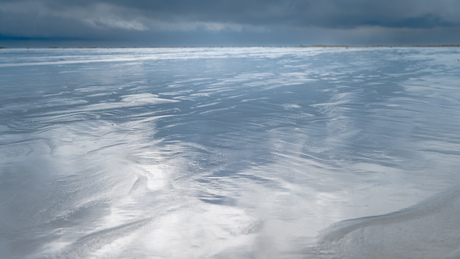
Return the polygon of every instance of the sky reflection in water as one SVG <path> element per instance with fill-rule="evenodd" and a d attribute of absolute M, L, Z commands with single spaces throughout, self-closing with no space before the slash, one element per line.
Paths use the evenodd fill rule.
<path fill-rule="evenodd" d="M 460 222 L 454 217 L 460 210 L 456 188 L 403 212 L 331 225 L 344 220 L 385 214 L 409 207 L 459 183 L 460 122 L 458 85 L 460 72 L 458 48 L 361 48 L 351 49 L 279 48 L 197 48 L 195 49 L 1 50 L 0 163 L 0 256 L 28 258 L 47 256 L 65 257 L 234 258 L 316 258 L 370 256 L 386 258 L 406 254 L 409 258 L 414 250 L 405 250 L 385 241 L 398 236 L 413 249 L 426 249 L 443 238 L 451 240 L 444 246 L 417 254 L 416 258 L 456 255 Z M 430 226 L 430 238 L 419 240 L 417 235 L 425 226 Z M 403 233 L 394 230 L 402 226 L 409 229 Z M 363 244 L 358 240 L 371 240 L 372 244 Z"/>

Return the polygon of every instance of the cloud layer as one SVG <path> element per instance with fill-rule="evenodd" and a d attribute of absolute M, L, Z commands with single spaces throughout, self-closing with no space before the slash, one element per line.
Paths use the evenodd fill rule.
<path fill-rule="evenodd" d="M 89 1 L 49 0 L 0 0 L 0 42 L 10 39 L 32 39 L 93 41 L 108 42 L 129 42 L 144 45 L 167 44 L 171 45 L 204 44 L 212 45 L 226 42 L 233 44 L 256 44 L 260 45 L 281 44 L 448 44 L 460 43 L 460 15 L 455 11 L 460 9 L 460 2 L 456 0 L 431 1 L 427 0 L 393 0 L 381 1 L 349 0 L 345 1 L 333 0 L 290 0 L 286 1 L 266 0 L 224 0 L 220 1 L 210 0 L 176 0 L 166 1 L 154 0 L 150 1 L 138 0 Z"/>

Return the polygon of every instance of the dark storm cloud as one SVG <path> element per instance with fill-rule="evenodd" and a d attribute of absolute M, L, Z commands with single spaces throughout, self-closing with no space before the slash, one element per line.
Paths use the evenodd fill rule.
<path fill-rule="evenodd" d="M 171 33 L 181 33 L 190 39 L 192 32 L 209 32 L 208 36 L 219 31 L 221 37 L 232 36 L 233 40 L 243 41 L 252 35 L 258 35 L 258 41 L 269 40 L 279 35 L 298 41 L 315 38 L 328 39 L 334 42 L 366 41 L 366 37 L 376 39 L 384 37 L 403 42 L 406 35 L 413 35 L 414 41 L 427 34 L 427 41 L 432 34 L 440 36 L 439 40 L 460 40 L 451 34 L 459 34 L 460 16 L 457 12 L 460 8 L 460 0 L 390 0 L 382 1 L 360 0 L 231 0 L 150 0 L 115 0 L 109 1 L 71 0 L 0 0 L 0 34 L 4 37 L 55 37 L 114 41 L 129 37 L 138 41 L 158 39 L 159 36 Z"/>
<path fill-rule="evenodd" d="M 115 1 L 78 1 L 78 5 L 74 4 L 68 5 L 63 1 L 47 1 L 48 5 L 58 7 L 63 10 L 67 7 L 94 7 L 99 3 L 119 7 L 122 15 L 124 9 L 128 13 L 140 15 L 144 18 L 163 19 L 167 21 L 222 22 L 256 26 L 275 25 L 333 27 L 339 27 L 343 26 L 352 28 L 357 26 L 376 25 L 386 27 L 405 27 L 414 28 L 460 25 L 460 15 L 455 11 L 460 10 L 460 2 L 456 0 L 429 1 L 425 0 L 391 0 L 381 1 L 359 0 L 276 0 L 227 0 L 223 1 L 215 0 L 172 0 L 168 1 L 160 0 L 147 1 L 143 0 L 127 1 L 113 0 Z"/>

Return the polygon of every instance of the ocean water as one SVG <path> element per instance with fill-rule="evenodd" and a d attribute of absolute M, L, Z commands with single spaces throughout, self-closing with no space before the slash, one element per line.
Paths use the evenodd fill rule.
<path fill-rule="evenodd" d="M 0 258 L 460 258 L 460 73 L 460 48 L 154 48 L 142 49 L 0 49 Z"/>

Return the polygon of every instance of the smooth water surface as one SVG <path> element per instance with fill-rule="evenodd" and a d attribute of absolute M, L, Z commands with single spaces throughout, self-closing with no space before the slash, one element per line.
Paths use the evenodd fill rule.
<path fill-rule="evenodd" d="M 0 49 L 0 249 L 0 258 L 377 258 L 459 258 L 460 251 L 460 173 L 460 48 L 168 48 L 156 49 Z"/>

